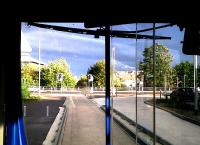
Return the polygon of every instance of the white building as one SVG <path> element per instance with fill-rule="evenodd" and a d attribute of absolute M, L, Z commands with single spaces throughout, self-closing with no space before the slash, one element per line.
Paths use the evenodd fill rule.
<path fill-rule="evenodd" d="M 127 87 L 135 87 L 136 85 L 136 79 L 135 81 L 136 77 L 136 71 L 132 70 L 133 71 L 117 71 L 115 75 L 116 75 L 116 77 L 120 79 L 122 81 L 122 85 L 123 84 Z M 142 80 L 139 80 L 138 78 L 137 82 L 141 85 L 143 84 Z M 137 74 L 138 76 L 141 72 L 142 71 L 137 71 Z"/>
<path fill-rule="evenodd" d="M 21 62 L 22 66 L 24 64 L 28 64 L 30 63 L 38 65 L 39 63 L 39 60 L 32 57 L 31 56 L 32 49 L 29 43 L 25 37 L 22 31 L 21 32 Z M 44 65 L 44 63 L 42 62 L 40 62 L 41 65 Z"/>

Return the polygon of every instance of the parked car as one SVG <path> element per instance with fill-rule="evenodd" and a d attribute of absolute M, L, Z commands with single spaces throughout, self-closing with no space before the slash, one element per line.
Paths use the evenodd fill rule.
<path fill-rule="evenodd" d="M 193 102 L 194 100 L 195 95 L 194 90 L 193 88 L 177 88 L 179 89 L 175 89 L 170 95 L 170 98 L 175 101 L 178 102 Z M 198 94 L 199 96 L 199 93 Z"/>

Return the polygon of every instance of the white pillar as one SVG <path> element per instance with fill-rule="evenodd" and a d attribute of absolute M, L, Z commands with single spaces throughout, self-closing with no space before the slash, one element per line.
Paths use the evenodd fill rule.
<path fill-rule="evenodd" d="M 39 81 L 38 79 L 39 83 L 39 89 L 38 87 L 39 97 L 40 95 L 40 38 L 41 40 L 40 34 L 40 30 L 39 32 Z"/>

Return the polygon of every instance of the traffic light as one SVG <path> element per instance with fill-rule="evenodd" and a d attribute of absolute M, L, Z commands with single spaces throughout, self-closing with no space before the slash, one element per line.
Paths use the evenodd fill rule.
<path fill-rule="evenodd" d="M 189 25 L 185 26 L 185 32 L 184 37 L 183 46 L 182 50 L 184 54 L 191 55 L 200 55 L 200 24 L 187 24 Z"/>

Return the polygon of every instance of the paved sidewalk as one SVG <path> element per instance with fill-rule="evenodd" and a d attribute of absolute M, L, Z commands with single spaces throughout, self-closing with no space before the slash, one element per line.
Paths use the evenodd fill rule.
<path fill-rule="evenodd" d="M 78 96 L 68 97 L 68 112 L 67 121 L 65 126 L 64 137 L 63 135 L 62 145 L 105 145 L 105 113 L 101 110 L 93 103 L 84 96 Z M 134 140 L 122 130 L 119 126 L 114 123 L 113 128 L 113 145 L 135 145 L 135 140 Z"/>

